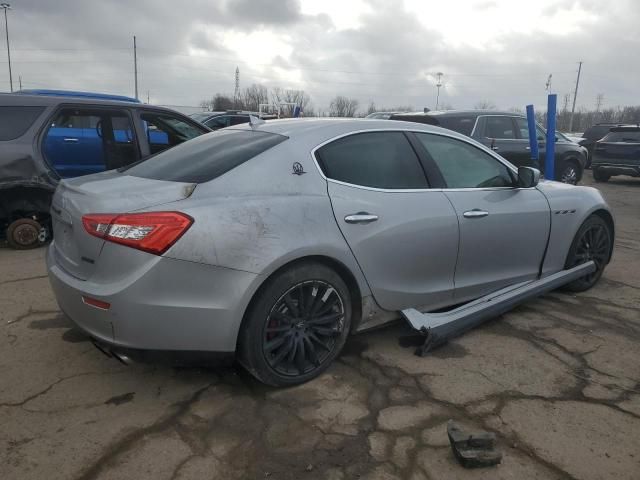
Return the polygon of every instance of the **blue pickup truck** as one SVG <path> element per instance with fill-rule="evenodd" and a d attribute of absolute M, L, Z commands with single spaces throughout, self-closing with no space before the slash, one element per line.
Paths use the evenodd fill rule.
<path fill-rule="evenodd" d="M 95 173 L 125 166 L 210 131 L 207 127 L 186 116 L 172 110 L 143 104 L 133 98 L 114 95 L 48 90 L 25 90 L 11 94 L 0 94 L 0 236 L 4 235 L 9 245 L 15 248 L 31 248 L 43 242 L 48 235 L 50 197 L 60 179 Z"/>

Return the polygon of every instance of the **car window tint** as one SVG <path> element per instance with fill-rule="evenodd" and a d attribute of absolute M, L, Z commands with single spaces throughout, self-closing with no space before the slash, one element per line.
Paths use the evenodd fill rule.
<path fill-rule="evenodd" d="M 458 132 L 465 135 L 470 136 L 472 132 L 476 120 L 476 116 L 437 116 L 433 116 L 437 118 L 439 126 Z"/>
<path fill-rule="evenodd" d="M 43 111 L 45 107 L 35 106 L 2 106 L 0 109 L 0 141 L 6 141 L 15 139 L 23 135 L 29 129 L 36 119 Z"/>
<path fill-rule="evenodd" d="M 508 169 L 504 164 L 485 152 L 465 142 L 448 137 L 430 134 L 415 133 L 417 137 L 422 143 L 431 157 L 438 167 L 446 183 L 448 188 L 476 188 L 509 187 L 513 186 L 513 181 Z"/>
<path fill-rule="evenodd" d="M 615 142 L 632 143 L 636 143 L 640 142 L 640 130 L 624 130 L 622 131 L 616 131 L 608 133 L 605 137 L 602 138 L 601 142 Z"/>
<path fill-rule="evenodd" d="M 516 139 L 515 134 L 511 118 L 507 116 L 490 116 L 486 118 L 485 136 L 489 138 L 504 139 Z"/>
<path fill-rule="evenodd" d="M 227 115 L 223 115 L 221 116 L 217 116 L 210 119 L 205 122 L 205 125 L 212 129 L 218 129 L 228 127 L 230 122 L 230 117 Z"/>
<path fill-rule="evenodd" d="M 158 114 L 144 113 L 140 116 L 144 122 L 151 153 L 157 153 L 171 147 L 201 135 L 203 131 L 181 119 L 168 114 Z"/>
<path fill-rule="evenodd" d="M 226 130 L 204 135 L 158 154 L 123 171 L 130 175 L 147 178 L 180 182 L 201 183 L 214 179 L 241 164 L 286 140 L 285 136 L 263 132 L 239 130 Z"/>
<path fill-rule="evenodd" d="M 250 116 L 247 115 L 243 116 L 232 116 L 231 118 L 230 125 L 237 125 L 242 124 L 249 123 L 249 117 Z"/>
<path fill-rule="evenodd" d="M 377 188 L 398 189 L 427 188 L 427 184 L 424 172 L 415 153 L 402 132 L 372 132 L 351 135 L 339 139 L 324 146 L 318 150 L 317 157 L 325 175 L 329 178 L 351 184 Z"/>

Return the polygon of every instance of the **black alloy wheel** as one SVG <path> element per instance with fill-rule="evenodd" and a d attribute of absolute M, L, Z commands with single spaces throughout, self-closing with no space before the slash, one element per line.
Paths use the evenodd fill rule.
<path fill-rule="evenodd" d="M 596 270 L 592 273 L 585 276 L 569 284 L 567 288 L 573 291 L 583 291 L 592 287 L 600 278 L 608 262 L 611 251 L 612 239 L 612 233 L 609 227 L 603 219 L 597 215 L 593 215 L 586 220 L 581 227 L 575 237 L 568 256 L 565 268 L 571 268 L 592 260 L 596 265 Z"/>
<path fill-rule="evenodd" d="M 324 363 L 335 347 L 337 339 L 343 331 L 345 314 L 344 303 L 337 290 L 327 282 L 316 280 L 297 283 L 281 296 L 270 311 L 265 325 L 263 337 L 263 351 L 267 362 L 274 371 L 281 375 L 296 376 L 310 373 Z"/>

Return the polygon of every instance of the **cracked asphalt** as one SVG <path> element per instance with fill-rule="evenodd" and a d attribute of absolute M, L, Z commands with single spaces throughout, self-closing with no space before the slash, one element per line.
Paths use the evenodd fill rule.
<path fill-rule="evenodd" d="M 600 187 L 618 218 L 615 257 L 598 286 L 578 296 L 556 292 L 528 303 L 472 331 L 423 358 L 414 357 L 408 328 L 402 323 L 352 338 L 336 364 L 317 380 L 285 391 L 264 387 L 235 367 L 184 368 L 147 364 L 125 366 L 99 353 L 58 310 L 45 274 L 44 249 L 21 252 L 0 248 L 0 479 L 324 479 L 631 479 L 640 479 L 640 216 L 640 180 L 617 178 Z M 456 464 L 448 445 L 445 422 L 452 417 L 472 432 L 483 429 L 495 432 L 504 455 L 501 466 L 467 471 Z"/>

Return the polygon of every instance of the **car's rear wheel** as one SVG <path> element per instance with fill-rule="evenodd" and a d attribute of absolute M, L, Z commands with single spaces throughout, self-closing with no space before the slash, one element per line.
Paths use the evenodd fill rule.
<path fill-rule="evenodd" d="M 571 268 L 583 263 L 593 260 L 596 265 L 596 271 L 590 274 L 580 278 L 566 285 L 566 289 L 574 292 L 578 292 L 587 290 L 594 286 L 600 278 L 607 264 L 611 250 L 612 240 L 612 233 L 606 222 L 599 215 L 592 215 L 582 225 L 575 236 L 567 257 L 565 268 Z"/>
<path fill-rule="evenodd" d="M 23 250 L 37 247 L 41 244 L 40 237 L 42 227 L 39 222 L 29 218 L 21 218 L 12 222 L 8 227 L 6 231 L 6 240 L 11 248 Z"/>
<path fill-rule="evenodd" d="M 247 314 L 240 333 L 239 354 L 241 363 L 259 380 L 272 386 L 288 386 L 303 383 L 321 374 L 342 350 L 350 329 L 352 306 L 348 287 L 337 273 L 323 264 L 314 262 L 303 262 L 278 273 L 261 289 Z"/>
<path fill-rule="evenodd" d="M 560 182 L 576 185 L 581 177 L 581 170 L 577 162 L 572 160 L 568 160 L 561 166 L 559 174 L 557 178 Z"/>
<path fill-rule="evenodd" d="M 593 168 L 592 171 L 593 177 L 596 182 L 606 182 L 610 179 L 611 175 L 606 173 L 600 169 L 596 168 Z"/>

